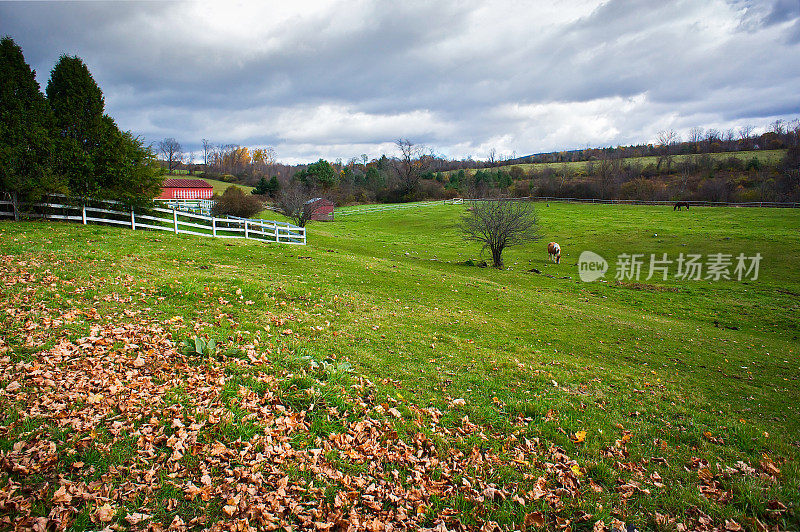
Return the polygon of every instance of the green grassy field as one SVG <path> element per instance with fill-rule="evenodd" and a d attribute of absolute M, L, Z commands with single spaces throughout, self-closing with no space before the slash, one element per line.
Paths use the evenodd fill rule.
<path fill-rule="evenodd" d="M 780 162 L 785 155 L 786 150 L 760 150 L 752 151 L 713 153 L 709 154 L 713 162 L 723 161 L 731 157 L 747 162 L 754 158 L 758 159 L 763 164 L 773 166 Z M 573 162 L 528 163 L 503 166 L 502 170 L 509 171 L 513 166 L 518 166 L 526 172 L 536 171 L 540 172 L 547 167 L 557 171 L 566 171 L 574 175 L 586 175 L 587 161 Z M 658 156 L 647 156 L 645 157 L 632 157 L 622 159 L 622 164 L 640 165 L 644 167 L 657 164 Z M 693 158 L 698 158 L 702 155 L 692 155 L 683 154 L 673 156 L 673 164 Z M 474 174 L 476 169 L 464 170 L 469 174 Z"/>
<path fill-rule="evenodd" d="M 211 179 L 204 178 L 204 180 L 213 186 L 213 192 L 220 195 L 231 186 L 236 186 L 244 190 L 245 192 L 250 193 L 255 188 L 244 185 L 239 184 L 229 183 L 222 181 Z"/>
<path fill-rule="evenodd" d="M 350 216 L 331 223 L 310 223 L 306 248 L 40 222 L 0 223 L 3 282 L 0 297 L 0 447 L 6 467 L 0 474 L 0 484 L 15 483 L 18 511 L 0 506 L 0 527 L 40 524 L 54 514 L 76 531 L 110 523 L 136 527 L 139 512 L 167 526 L 177 518 L 191 528 L 209 527 L 219 520 L 313 528 L 313 522 L 381 520 L 413 528 L 444 522 L 451 529 L 495 522 L 504 527 L 586 530 L 623 521 L 643 529 L 712 528 L 797 529 L 800 473 L 800 363 L 797 358 L 800 311 L 800 211 L 787 209 L 696 208 L 678 213 L 666 207 L 539 204 L 543 241 L 505 253 L 505 271 L 471 265 L 482 259 L 478 246 L 462 241 L 455 226 L 465 207 L 444 205 Z M 620 253 L 762 254 L 758 280 L 687 281 L 657 280 L 582 283 L 578 277 L 577 256 L 586 249 L 601 254 L 613 266 Z M 172 344 L 197 336 L 214 338 L 222 347 L 214 357 L 178 352 Z M 545 244 L 553 239 L 562 245 L 562 263 L 548 263 Z M 278 484 L 281 506 L 269 498 Z"/>

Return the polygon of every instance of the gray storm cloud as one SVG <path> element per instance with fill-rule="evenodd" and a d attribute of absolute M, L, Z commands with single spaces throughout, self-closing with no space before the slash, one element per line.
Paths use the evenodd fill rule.
<path fill-rule="evenodd" d="M 382 153 L 400 136 L 430 145 L 444 155 L 484 157 L 489 149 L 519 154 L 596 145 L 651 141 L 663 127 L 684 131 L 694 126 L 725 128 L 746 124 L 763 125 L 774 119 L 800 115 L 800 4 L 794 0 L 760 1 L 613 1 L 559 2 L 542 6 L 497 2 L 380 3 L 351 1 L 283 5 L 208 3 L 0 3 L 0 32 L 17 40 L 44 87 L 50 70 L 62 53 L 79 55 L 86 62 L 105 93 L 108 111 L 122 127 L 153 141 L 173 136 L 192 149 L 205 137 L 219 143 L 277 147 L 279 158 L 287 162 Z"/>

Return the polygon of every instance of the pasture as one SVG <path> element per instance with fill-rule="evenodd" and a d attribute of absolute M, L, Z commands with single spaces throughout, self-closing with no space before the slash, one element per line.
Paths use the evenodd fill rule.
<path fill-rule="evenodd" d="M 505 251 L 506 269 L 481 268 L 479 247 L 461 240 L 456 226 L 465 206 L 446 205 L 356 215 L 309 225 L 307 248 L 42 222 L 0 223 L 2 290 L 0 297 L 0 450 L 13 467 L 0 473 L 3 485 L 13 479 L 23 513 L 0 509 L 6 527 L 16 519 L 32 524 L 57 509 L 75 530 L 116 522 L 127 528 L 143 520 L 209 527 L 219 519 L 311 527 L 314 521 L 378 518 L 411 526 L 477 526 L 492 521 L 503 527 L 586 530 L 622 522 L 646 529 L 730 527 L 798 529 L 800 465 L 800 269 L 800 210 L 698 207 L 680 213 L 666 207 L 550 203 L 538 206 L 542 237 L 539 244 Z M 648 279 L 584 283 L 578 279 L 578 255 L 588 249 L 613 262 L 620 253 L 763 255 L 758 280 L 685 281 Z M 70 406 L 59 393 L 58 368 L 72 367 L 81 356 L 121 371 L 84 384 L 90 395 Z M 257 470 L 284 487 L 284 496 L 302 504 L 278 508 L 235 487 Z M 179 354 L 168 345 L 203 334 L 223 345 L 220 354 Z M 84 493 L 100 480 L 112 487 L 97 498 L 66 502 L 56 490 L 82 482 Z M 145 369 L 156 399 L 123 405 L 119 389 L 143 390 L 137 383 Z M 285 445 L 282 457 L 250 468 L 250 447 L 269 457 L 277 440 Z M 42 441 L 53 442 L 53 456 L 37 470 L 21 456 L 36 456 Z M 561 265 L 548 262 L 548 241 L 562 245 Z M 175 451 L 175 440 L 191 428 L 184 453 Z M 215 441 L 239 453 L 216 452 Z M 252 509 L 265 504 L 269 518 Z"/>
<path fill-rule="evenodd" d="M 764 165 L 769 166 L 776 166 L 786 154 L 786 150 L 765 150 L 712 153 L 708 154 L 712 162 L 717 163 L 732 158 L 737 159 L 745 164 L 754 158 Z M 516 165 L 528 173 L 535 171 L 540 172 L 546 168 L 550 168 L 558 172 L 567 172 L 572 175 L 582 176 L 587 174 L 587 164 L 597 164 L 597 161 L 576 161 L 570 162 L 524 163 L 508 165 L 496 168 L 508 171 Z M 644 156 L 642 157 L 628 157 L 620 160 L 623 165 L 629 164 L 644 167 L 657 164 L 659 156 Z M 704 154 L 678 154 L 672 156 L 672 164 L 675 165 L 688 160 L 700 161 Z M 478 170 L 472 169 L 466 169 L 467 174 L 473 174 Z M 449 171 L 445 174 L 449 174 L 456 171 Z"/>
<path fill-rule="evenodd" d="M 201 178 L 208 182 L 213 188 L 213 193 L 221 195 L 228 188 L 232 186 L 236 186 L 242 189 L 247 193 L 251 193 L 254 188 L 246 185 L 230 183 L 223 181 L 213 179 L 205 178 Z"/>

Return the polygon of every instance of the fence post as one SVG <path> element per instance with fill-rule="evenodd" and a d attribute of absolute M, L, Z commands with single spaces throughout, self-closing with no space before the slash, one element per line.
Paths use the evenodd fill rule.
<path fill-rule="evenodd" d="M 217 236 L 216 217 L 212 217 L 212 236 L 215 237 Z"/>
<path fill-rule="evenodd" d="M 82 206 L 82 224 L 85 225 L 87 224 L 86 213 L 86 207 L 84 203 Z"/>
<path fill-rule="evenodd" d="M 244 225 L 244 233 L 245 239 L 247 239 L 249 238 L 248 225 L 248 221 L 245 220 Z"/>
<path fill-rule="evenodd" d="M 173 207 L 173 215 L 174 229 L 174 233 L 177 234 L 178 234 L 178 226 L 177 215 L 177 211 L 175 207 Z"/>
<path fill-rule="evenodd" d="M 131 229 L 135 231 L 136 227 L 135 222 L 135 217 L 134 210 L 135 209 L 131 208 Z"/>
<path fill-rule="evenodd" d="M 19 221 L 19 213 L 17 197 L 17 193 L 15 192 L 11 193 L 12 207 L 14 215 L 14 219 L 15 221 Z"/>

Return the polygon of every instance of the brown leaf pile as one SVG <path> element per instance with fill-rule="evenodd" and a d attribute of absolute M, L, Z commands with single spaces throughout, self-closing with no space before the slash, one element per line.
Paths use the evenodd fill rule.
<path fill-rule="evenodd" d="M 241 418 L 261 428 L 250 440 L 227 441 L 219 427 L 231 421 L 231 412 L 221 399 L 226 380 L 220 364 L 195 362 L 178 352 L 163 325 L 93 325 L 88 336 L 72 341 L 62 338 L 53 348 L 39 353 L 34 360 L 12 364 L 4 357 L 2 378 L 11 382 L 3 391 L 3 404 L 25 405 L 17 425 L 29 420 L 44 420 L 57 429 L 69 429 L 67 441 L 60 441 L 48 430 L 31 430 L 2 456 L 2 468 L 11 474 L 7 488 L 0 495 L 3 522 L 7 525 L 67 529 L 79 513 L 88 510 L 97 526 L 120 518 L 135 526 L 146 523 L 154 530 L 162 526 L 151 519 L 162 505 L 173 511 L 183 500 L 212 502 L 221 507 L 223 516 L 216 522 L 208 522 L 206 513 L 186 522 L 178 518 L 169 523 L 170 530 L 196 526 L 230 528 L 254 526 L 269 529 L 293 526 L 322 529 L 340 528 L 349 529 L 419 528 L 431 507 L 431 498 L 459 494 L 478 504 L 507 500 L 544 499 L 554 508 L 560 507 L 562 498 L 578 496 L 581 480 L 573 469 L 578 465 L 557 448 L 542 452 L 538 441 L 515 442 L 518 467 L 529 469 L 541 454 L 552 459 L 531 493 L 518 493 L 513 486 L 499 486 L 484 480 L 503 462 L 496 454 L 476 448 L 468 455 L 452 448 L 442 456 L 433 441 L 421 431 L 401 437 L 390 420 L 403 415 L 395 408 L 386 409 L 390 416 L 381 416 L 382 406 L 372 407 L 373 414 L 347 424 L 347 430 L 320 441 L 320 447 L 298 448 L 292 444 L 295 433 L 310 430 L 303 411 L 292 411 L 278 400 L 279 382 L 269 374 L 258 378 L 269 387 L 261 394 L 241 386 L 233 402 L 247 413 Z M 135 445 L 135 453 L 121 465 L 115 465 L 93 480 L 94 468 L 69 457 L 92 450 L 108 456 L 121 444 Z M 409 405 L 412 414 L 435 434 L 441 412 Z M 326 458 L 333 453 L 365 466 L 363 473 L 353 474 Z M 457 431 L 461 436 L 481 432 L 465 415 Z M 159 501 L 164 482 L 180 491 L 182 497 Z M 34 475 L 43 480 L 35 489 L 14 480 Z M 42 499 L 51 507 L 44 521 L 34 511 Z M 178 387 L 192 405 L 176 403 L 170 398 Z M 290 478 L 289 470 L 301 471 L 299 478 Z M 4 438 L 12 427 L 2 427 Z M 356 388 L 372 385 L 364 380 Z"/>

